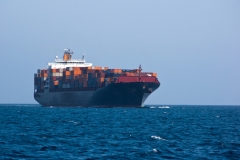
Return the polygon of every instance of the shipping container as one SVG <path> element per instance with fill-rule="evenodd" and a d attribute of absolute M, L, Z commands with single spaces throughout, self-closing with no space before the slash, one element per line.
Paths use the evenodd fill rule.
<path fill-rule="evenodd" d="M 53 82 L 54 85 L 58 85 L 60 83 L 56 80 L 54 81 Z"/>
<path fill-rule="evenodd" d="M 71 72 L 69 71 L 65 71 L 63 75 L 68 76 L 72 75 L 71 74 Z"/>
<path fill-rule="evenodd" d="M 88 84 L 87 81 L 83 81 L 83 87 L 87 87 Z"/>
<path fill-rule="evenodd" d="M 51 74 L 52 73 L 55 73 L 56 71 L 56 69 L 50 69 Z"/>
<path fill-rule="evenodd" d="M 83 87 L 83 83 L 79 83 L 78 87 L 79 85 L 79 87 Z"/>

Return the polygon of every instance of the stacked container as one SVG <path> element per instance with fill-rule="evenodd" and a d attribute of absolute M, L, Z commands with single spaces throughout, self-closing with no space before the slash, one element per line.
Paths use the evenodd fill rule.
<path fill-rule="evenodd" d="M 64 71 L 65 73 L 66 69 L 59 68 L 61 69 L 50 69 L 48 70 L 49 74 L 49 85 L 50 89 L 53 89 L 62 88 L 63 80 Z"/>
<path fill-rule="evenodd" d="M 34 89 L 38 91 L 38 92 L 42 92 L 44 91 L 44 87 L 46 80 L 48 76 L 47 71 L 47 69 L 42 69 L 41 71 L 39 68 L 36 74 L 34 74 Z"/>
<path fill-rule="evenodd" d="M 50 89 L 73 88 L 90 87 L 102 87 L 104 84 L 105 72 L 107 69 L 107 67 L 68 67 L 65 69 L 50 69 L 49 72 L 50 85 Z"/>
<path fill-rule="evenodd" d="M 37 74 L 34 75 L 34 87 L 37 92 L 43 92 L 44 90 L 44 86 L 49 84 L 49 89 L 61 89 L 70 88 L 75 89 L 85 87 L 104 87 L 106 84 L 115 83 L 119 76 L 125 76 L 129 77 L 133 76 L 134 77 L 139 76 L 139 69 L 130 70 L 114 69 L 109 69 L 106 67 L 100 67 L 96 66 L 94 67 L 70 67 L 58 69 L 48 69 L 38 70 Z M 157 76 L 157 74 L 155 73 L 150 72 L 150 73 L 145 72 L 141 72 L 141 76 Z"/>

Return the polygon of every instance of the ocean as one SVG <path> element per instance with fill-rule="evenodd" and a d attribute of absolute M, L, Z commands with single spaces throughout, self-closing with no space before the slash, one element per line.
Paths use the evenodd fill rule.
<path fill-rule="evenodd" d="M 240 106 L 211 106 L 181 105 L 147 105 L 143 108 L 92 108 L 70 107 L 42 107 L 39 105 L 17 104 L 12 105 L 8 104 L 0 104 L 0 159 L 203 159 L 240 159 Z"/>

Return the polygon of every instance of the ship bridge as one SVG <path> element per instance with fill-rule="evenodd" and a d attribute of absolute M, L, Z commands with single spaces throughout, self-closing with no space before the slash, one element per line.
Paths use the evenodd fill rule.
<path fill-rule="evenodd" d="M 73 52 L 70 52 L 70 49 L 64 49 L 64 52 L 63 59 L 59 59 L 57 55 L 55 58 L 55 62 L 52 62 L 48 63 L 48 68 L 50 69 L 54 69 L 70 67 L 91 67 L 92 65 L 92 63 L 86 63 L 86 61 L 84 57 L 85 55 L 82 56 L 82 59 L 72 59 Z"/>

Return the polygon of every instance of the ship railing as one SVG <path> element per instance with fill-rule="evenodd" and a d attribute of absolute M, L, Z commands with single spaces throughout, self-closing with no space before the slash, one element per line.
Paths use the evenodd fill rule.
<path fill-rule="evenodd" d="M 70 60 L 66 61 L 68 62 L 85 62 L 85 60 L 79 59 L 72 59 Z M 55 59 L 55 62 L 67 62 L 61 59 Z"/>

